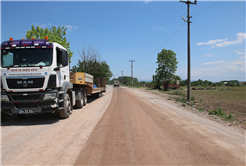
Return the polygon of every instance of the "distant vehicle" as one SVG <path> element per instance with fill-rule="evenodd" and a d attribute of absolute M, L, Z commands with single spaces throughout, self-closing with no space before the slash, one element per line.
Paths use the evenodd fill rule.
<path fill-rule="evenodd" d="M 117 80 L 115 80 L 114 83 L 114 87 L 118 86 L 119 87 L 120 82 Z"/>
<path fill-rule="evenodd" d="M 178 89 L 180 86 L 179 80 L 171 80 L 173 81 L 168 80 L 164 80 L 163 83 L 164 89 Z"/>

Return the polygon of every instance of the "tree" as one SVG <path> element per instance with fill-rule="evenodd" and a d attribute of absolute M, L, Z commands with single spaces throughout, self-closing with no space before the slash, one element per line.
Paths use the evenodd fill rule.
<path fill-rule="evenodd" d="M 197 81 L 193 81 L 192 83 L 191 81 L 191 86 L 198 86 L 198 82 Z"/>
<path fill-rule="evenodd" d="M 199 79 L 198 81 L 198 85 L 202 85 L 201 86 L 204 84 L 203 80 Z"/>
<path fill-rule="evenodd" d="M 91 46 L 87 46 L 89 47 L 85 50 L 84 46 L 80 53 L 79 54 L 81 59 L 78 60 L 77 69 L 77 71 L 84 72 L 88 73 L 94 76 L 99 67 L 101 62 L 100 58 L 100 54 L 98 53 L 96 49 Z"/>
<path fill-rule="evenodd" d="M 26 38 L 29 39 L 35 38 L 38 39 L 45 39 L 45 35 L 46 36 L 48 37 L 50 42 L 55 42 L 61 45 L 65 48 L 67 49 L 69 57 L 69 61 L 71 64 L 71 60 L 70 60 L 73 54 L 69 48 L 70 48 L 70 42 L 68 42 L 65 35 L 66 35 L 66 32 L 67 28 L 63 25 L 61 28 L 60 26 L 58 27 L 53 26 L 49 29 L 47 28 L 43 29 L 41 26 L 41 29 L 38 25 L 35 29 L 35 27 L 33 24 L 30 31 L 29 29 L 26 34 Z"/>
<path fill-rule="evenodd" d="M 127 76 L 124 76 L 123 79 L 123 84 L 128 86 L 131 85 L 131 77 Z"/>
<path fill-rule="evenodd" d="M 177 80 L 181 81 L 181 77 L 177 75 L 174 75 L 173 78 L 175 80 Z"/>
<path fill-rule="evenodd" d="M 153 76 L 154 79 L 153 80 L 154 88 L 156 89 L 160 89 L 160 87 L 162 84 L 162 82 L 159 75 L 157 74 Z"/>
<path fill-rule="evenodd" d="M 180 86 L 186 86 L 187 84 L 187 79 L 185 80 L 181 80 L 180 82 Z"/>
<path fill-rule="evenodd" d="M 85 51 L 84 46 L 81 52 L 79 52 L 80 58 L 82 58 L 78 60 L 77 66 L 73 66 L 71 70 L 71 72 L 85 72 L 94 76 L 94 83 L 96 80 L 95 78 L 102 77 L 106 77 L 107 82 L 112 76 L 113 75 L 108 64 L 107 65 L 106 61 L 101 61 L 100 58 L 100 54 L 98 53 L 96 49 L 91 46 L 88 46 L 88 47 Z"/>
<path fill-rule="evenodd" d="M 156 83 L 158 88 L 160 88 L 160 86 L 163 80 L 171 80 L 169 79 L 173 78 L 175 71 L 176 73 L 177 67 L 178 62 L 176 57 L 176 53 L 175 53 L 171 50 L 161 49 L 163 50 L 159 53 L 158 54 L 157 60 L 158 68 L 156 70 Z"/>
<path fill-rule="evenodd" d="M 207 80 L 205 80 L 204 83 L 206 86 L 209 85 L 209 81 Z"/>
<path fill-rule="evenodd" d="M 106 80 L 109 80 L 113 75 L 111 71 L 110 72 L 110 68 L 109 65 L 105 62 L 107 61 L 102 61 L 99 65 L 99 66 L 94 76 L 95 78 L 100 77 L 106 77 Z"/>
<path fill-rule="evenodd" d="M 131 77 L 129 76 L 125 76 L 121 77 L 122 76 L 118 77 L 117 81 L 118 79 L 121 83 L 122 84 L 128 86 L 132 85 L 131 84 Z M 138 82 L 137 78 L 133 78 L 134 85 L 138 83 Z"/>

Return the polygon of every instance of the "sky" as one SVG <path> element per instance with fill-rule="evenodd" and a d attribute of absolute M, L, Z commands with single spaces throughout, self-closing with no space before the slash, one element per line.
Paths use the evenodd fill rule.
<path fill-rule="evenodd" d="M 157 55 L 163 49 L 175 51 L 178 63 L 178 67 L 175 74 L 180 76 L 183 79 L 187 79 L 187 23 L 181 18 L 184 17 L 187 21 L 187 4 L 175 0 L 173 1 L 54 1 L 50 2 L 46 1 L 1 1 L 1 42 L 9 40 L 9 38 L 18 39 L 25 38 L 26 30 L 30 30 L 32 25 L 48 28 L 52 26 L 67 26 L 67 32 L 66 37 L 70 44 L 70 50 L 75 53 L 71 59 L 70 67 L 75 66 L 80 58 L 79 53 L 84 48 L 91 46 L 95 48 L 100 54 L 101 60 L 106 61 L 115 78 L 122 76 L 131 76 L 131 62 L 128 60 L 136 60 L 133 63 L 133 76 L 140 80 L 151 81 L 157 67 Z M 246 38 L 245 27 L 246 22 L 245 1 L 201 1 L 197 0 L 197 5 L 190 5 L 191 22 L 190 27 L 191 67 L 191 80 L 196 80 L 200 79 L 216 82 L 224 80 L 234 80 L 245 81 L 245 71 L 246 57 L 245 42 Z"/>

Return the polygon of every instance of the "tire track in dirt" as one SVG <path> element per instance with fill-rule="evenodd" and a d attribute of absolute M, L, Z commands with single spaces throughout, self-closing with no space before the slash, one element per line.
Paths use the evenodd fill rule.
<path fill-rule="evenodd" d="M 85 146 L 78 156 L 75 165 L 182 165 L 245 165 L 243 158 L 238 158 L 215 141 L 213 139 L 217 140 L 214 135 L 205 131 L 199 131 L 201 128 L 188 119 L 157 106 L 151 105 L 148 101 L 144 101 L 136 96 L 129 90 L 121 88 L 114 88 L 112 99 L 108 108 L 92 132 Z M 244 152 L 238 151 L 240 156 L 244 156 Z"/>

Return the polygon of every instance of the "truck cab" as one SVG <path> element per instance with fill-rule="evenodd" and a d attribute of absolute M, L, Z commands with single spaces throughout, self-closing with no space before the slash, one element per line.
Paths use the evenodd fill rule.
<path fill-rule="evenodd" d="M 118 80 L 114 80 L 114 87 L 119 87 L 120 83 Z"/>
<path fill-rule="evenodd" d="M 11 37 L 9 41 L 4 41 L 1 45 L 1 68 L 0 66 L 1 74 L 1 111 L 6 113 L 11 114 L 17 118 L 21 118 L 28 114 L 52 112 L 59 111 L 62 118 L 67 118 L 72 111 L 75 102 L 74 100 L 75 92 L 72 91 L 73 85 L 70 81 L 69 60 L 67 51 L 64 47 L 57 43 L 48 41 L 48 38 L 44 39 L 31 39 L 13 40 Z"/>

